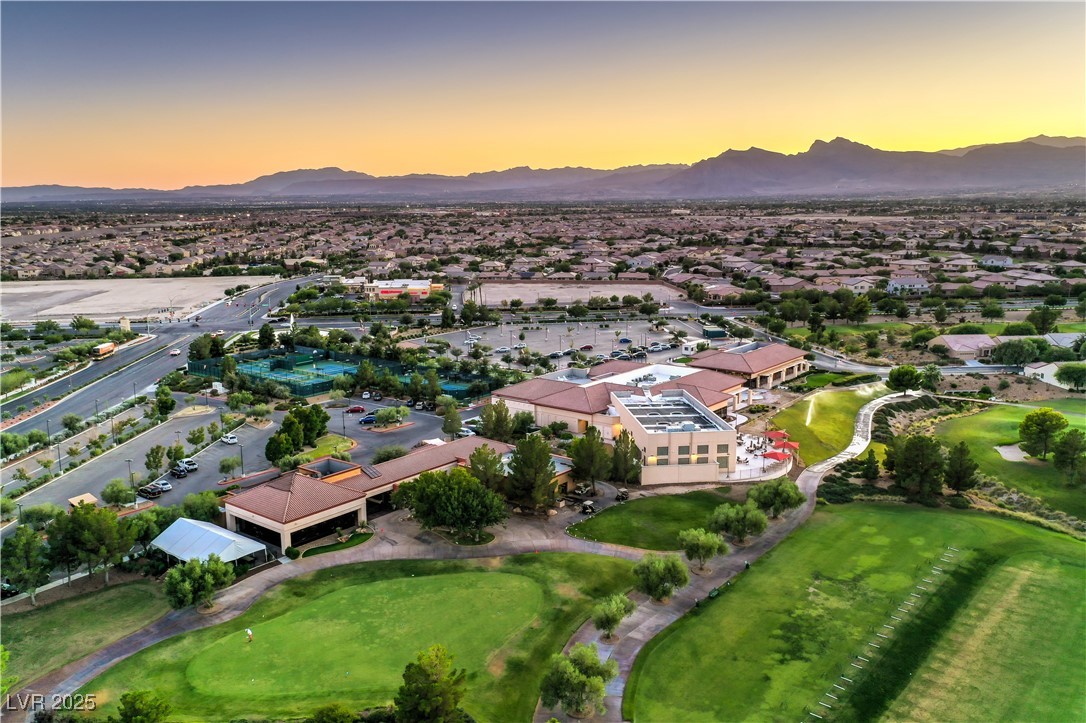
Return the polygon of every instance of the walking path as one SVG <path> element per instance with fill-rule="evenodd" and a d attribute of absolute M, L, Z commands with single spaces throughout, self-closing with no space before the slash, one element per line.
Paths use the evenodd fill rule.
<path fill-rule="evenodd" d="M 542 552 L 576 552 L 639 560 L 647 551 L 613 544 L 581 540 L 565 534 L 564 526 L 546 518 L 514 518 L 489 545 L 461 547 L 441 543 L 435 535 L 420 531 L 416 524 L 394 513 L 375 521 L 379 531 L 368 543 L 266 569 L 231 586 L 216 596 L 216 612 L 204 615 L 191 608 L 171 612 L 145 628 L 40 679 L 18 693 L 14 700 L 28 700 L 28 694 L 41 693 L 46 698 L 71 694 L 121 660 L 141 650 L 176 635 L 228 621 L 245 612 L 265 592 L 285 580 L 335 566 L 369 561 L 411 559 L 470 559 Z M 872 412 L 887 402 L 900 400 L 900 396 L 878 398 L 859 410 L 853 441 L 844 452 L 801 473 L 796 483 L 807 496 L 807 502 L 750 544 L 714 561 L 713 573 L 695 577 L 690 585 L 677 593 L 666 606 L 637 599 L 640 607 L 616 630 L 617 642 L 603 644 L 590 621 L 581 627 L 566 646 L 579 642 L 601 642 L 601 652 L 619 661 L 620 675 L 608 686 L 607 713 L 601 720 L 620 721 L 622 697 L 630 670 L 644 643 L 691 609 L 695 601 L 706 597 L 710 591 L 742 570 L 745 561 L 755 561 L 799 526 L 813 511 L 817 486 L 821 476 L 837 462 L 856 456 L 868 445 Z M 536 720 L 547 721 L 551 713 L 537 709 Z"/>

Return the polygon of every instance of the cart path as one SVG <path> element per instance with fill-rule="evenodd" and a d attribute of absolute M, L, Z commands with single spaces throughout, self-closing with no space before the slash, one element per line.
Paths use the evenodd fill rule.
<path fill-rule="evenodd" d="M 340 565 L 383 560 L 425 559 L 441 560 L 472 559 L 549 552 L 572 552 L 602 555 L 636 561 L 650 551 L 613 544 L 582 540 L 568 535 L 557 525 L 547 525 L 545 521 L 517 518 L 489 545 L 465 547 L 434 543 L 433 537 L 419 531 L 416 525 L 388 516 L 377 523 L 387 525 L 364 545 L 297 560 L 263 570 L 218 593 L 215 612 L 201 615 L 193 607 L 170 612 L 155 622 L 98 651 L 41 678 L 11 696 L 13 708 L 33 694 L 44 694 L 46 702 L 53 696 L 70 695 L 120 661 L 144 649 L 176 635 L 222 623 L 241 615 L 268 590 L 288 579 Z M 805 470 L 796 481 L 808 498 L 805 504 L 775 524 L 748 546 L 714 561 L 712 574 L 693 577 L 693 583 L 676 594 L 668 605 L 643 604 L 616 630 L 617 644 L 605 647 L 620 663 L 620 675 L 608 686 L 607 713 L 601 720 L 621 721 L 621 698 L 633 661 L 645 643 L 691 608 L 693 603 L 742 570 L 744 560 L 752 562 L 781 541 L 812 514 L 815 502 L 814 493 L 821 476 L 836 463 L 855 456 L 868 444 L 872 412 L 885 403 L 902 399 L 893 395 L 872 401 L 858 412 L 853 440 L 845 452 Z M 599 638 L 589 620 L 566 645 L 567 650 L 574 642 L 591 642 Z M 536 720 L 547 721 L 551 714 L 537 710 Z"/>

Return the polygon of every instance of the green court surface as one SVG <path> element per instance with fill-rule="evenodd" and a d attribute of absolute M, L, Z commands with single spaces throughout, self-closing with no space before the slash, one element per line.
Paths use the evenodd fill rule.
<path fill-rule="evenodd" d="M 321 705 L 339 701 L 353 710 L 390 703 L 402 681 L 403 668 L 419 651 L 440 642 L 469 673 L 465 708 L 480 722 L 530 719 L 547 658 L 559 651 L 599 598 L 631 587 L 630 562 L 577 554 L 547 554 L 475 561 L 399 561 L 340 566 L 287 581 L 268 592 L 243 615 L 227 623 L 172 638 L 128 658 L 86 686 L 83 692 L 96 693 L 105 713 L 114 712 L 117 697 L 128 688 L 153 688 L 165 696 L 173 707 L 172 720 L 212 722 L 249 718 L 293 719 L 306 716 Z M 253 643 L 247 643 L 244 629 L 253 629 Z"/>
<path fill-rule="evenodd" d="M 856 415 L 862 406 L 873 400 L 891 393 L 881 382 L 839 391 L 826 390 L 805 398 L 779 413 L 772 420 L 774 426 L 787 431 L 791 440 L 800 443 L 798 452 L 805 464 L 809 466 L 833 456 L 846 448 L 852 439 Z"/>
<path fill-rule="evenodd" d="M 822 508 L 802 527 L 740 576 L 723 593 L 654 638 L 639 655 L 625 692 L 623 719 L 638 721 L 677 721 L 802 720 L 823 701 L 837 708 L 837 720 L 869 719 L 882 715 L 903 690 L 907 696 L 935 695 L 949 701 L 960 690 L 962 699 L 927 720 L 1081 720 L 1086 692 L 1086 614 L 1086 543 L 1028 525 L 974 511 L 933 510 L 903 505 L 854 504 Z M 946 565 L 948 581 L 927 594 L 914 588 L 935 565 Z M 912 613 L 897 611 L 914 591 L 922 595 L 915 623 L 905 622 Z M 891 709 L 890 720 L 913 720 L 916 714 L 905 697 L 900 710 Z M 875 636 L 887 622 L 909 632 L 888 641 Z M 939 561 L 948 546 L 957 547 L 962 567 Z M 869 658 L 866 672 L 851 666 L 858 654 Z M 886 658 L 865 644 L 871 639 L 883 643 Z M 967 701 L 987 697 L 974 711 Z M 913 645 L 905 655 L 895 645 Z M 941 605 L 953 605 L 944 617 Z M 840 700 L 823 697 L 828 690 Z M 842 673 L 855 682 L 840 681 Z"/>
<path fill-rule="evenodd" d="M 1043 401 L 1026 406 L 998 405 L 975 414 L 948 420 L 935 426 L 935 433 L 944 444 L 952 446 L 965 441 L 981 473 L 997 478 L 1005 485 L 1038 497 L 1053 508 L 1081 518 L 1086 518 L 1086 497 L 1081 489 L 1069 487 L 1063 474 L 1053 466 L 1050 455 L 1047 461 L 1032 459 L 1021 461 L 1007 460 L 996 450 L 996 446 L 1013 445 L 1019 441 L 1018 427 L 1024 417 L 1036 407 L 1050 407 L 1066 415 L 1070 427 L 1086 429 L 1086 412 L 1082 411 L 1086 404 L 1080 398 Z"/>

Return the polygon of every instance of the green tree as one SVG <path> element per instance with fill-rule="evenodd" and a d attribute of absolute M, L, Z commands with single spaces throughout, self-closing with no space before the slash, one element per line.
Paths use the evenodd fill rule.
<path fill-rule="evenodd" d="M 18 684 L 19 680 L 18 676 L 8 676 L 7 672 L 10 656 L 10 652 L 2 645 L 0 645 L 0 697 L 7 696 L 14 687 Z"/>
<path fill-rule="evenodd" d="M 891 370 L 888 376 L 887 385 L 891 390 L 900 391 L 905 395 L 911 389 L 918 389 L 921 385 L 921 377 L 917 369 L 911 365 L 902 365 Z"/>
<path fill-rule="evenodd" d="M 635 566 L 633 570 L 636 580 L 636 589 L 650 596 L 653 600 L 661 601 L 671 596 L 675 590 L 684 586 L 689 582 L 689 572 L 677 554 L 672 553 L 661 555 L 650 553 L 642 558 Z"/>
<path fill-rule="evenodd" d="M 762 510 L 774 518 L 779 517 L 784 511 L 800 507 L 806 500 L 805 495 L 801 492 L 796 484 L 789 479 L 784 477 L 755 485 L 748 491 L 748 500 L 752 501 Z"/>
<path fill-rule="evenodd" d="M 224 457 L 220 462 L 218 468 L 220 473 L 229 476 L 233 475 L 234 471 L 241 466 L 241 462 L 240 457 L 234 456 Z"/>
<path fill-rule="evenodd" d="M 506 521 L 508 514 L 501 496 L 485 487 L 464 467 L 456 467 L 448 471 L 425 472 L 416 479 L 401 485 L 393 495 L 393 503 L 398 507 L 409 509 L 424 529 L 447 528 L 456 533 L 464 532 L 472 535 L 477 542 L 484 528 Z"/>
<path fill-rule="evenodd" d="M 73 530 L 80 560 L 88 566 L 88 570 L 92 573 L 99 567 L 103 568 L 105 585 L 109 584 L 110 565 L 118 564 L 131 549 L 134 543 L 134 536 L 128 527 L 120 525 L 116 513 L 108 508 L 100 508 L 85 503 L 75 507 L 69 515 L 73 523 Z"/>
<path fill-rule="evenodd" d="M 517 503 L 537 509 L 553 503 L 556 495 L 556 490 L 554 482 L 555 472 L 550 447 L 540 435 L 530 435 L 518 442 L 509 462 L 509 486 L 511 499 Z"/>
<path fill-rule="evenodd" d="M 743 543 L 748 536 L 761 534 L 768 527 L 768 519 L 765 513 L 756 506 L 752 501 L 748 500 L 746 504 L 741 505 L 733 504 L 723 504 L 714 509 L 709 518 L 707 525 L 710 530 L 720 533 L 726 533 L 734 537 L 737 543 Z"/>
<path fill-rule="evenodd" d="M 1080 429 L 1069 429 L 1058 438 L 1053 447 L 1053 465 L 1067 476 L 1070 485 L 1078 485 L 1086 480 L 1086 432 Z"/>
<path fill-rule="evenodd" d="M 153 445 L 147 452 L 145 458 L 145 467 L 151 476 L 156 476 L 163 466 L 167 449 L 162 445 Z"/>
<path fill-rule="evenodd" d="M 161 384 L 156 391 L 154 407 L 156 415 L 161 416 L 167 416 L 176 406 L 176 400 L 173 398 L 171 389 L 167 386 Z"/>
<path fill-rule="evenodd" d="M 593 624 L 599 630 L 605 633 L 606 638 L 610 639 L 618 625 L 636 609 L 636 604 L 624 594 L 617 593 L 605 599 L 594 607 L 592 613 Z"/>
<path fill-rule="evenodd" d="M 864 460 L 861 472 L 861 477 L 868 481 L 874 481 L 878 479 L 879 475 L 879 465 L 874 449 L 868 451 L 868 454 Z"/>
<path fill-rule="evenodd" d="M 257 341 L 259 349 L 269 349 L 274 348 L 277 344 L 277 340 L 275 330 L 269 323 L 265 323 L 260 328 L 258 334 Z"/>
<path fill-rule="evenodd" d="M 131 503 L 135 501 L 136 493 L 125 479 L 112 479 L 101 492 L 101 499 L 108 504 L 117 506 Z"/>
<path fill-rule="evenodd" d="M 933 392 L 937 391 L 939 384 L 943 377 L 941 370 L 936 364 L 928 364 L 919 370 L 920 382 L 921 387 L 929 391 Z"/>
<path fill-rule="evenodd" d="M 593 713 L 602 714 L 606 712 L 604 701 L 606 697 L 606 684 L 618 674 L 618 663 L 612 659 L 600 661 L 597 645 L 574 644 L 568 656 L 559 654 L 553 656 L 548 670 L 541 683 L 541 703 L 548 708 L 560 706 L 569 714 L 576 717 L 586 717 Z"/>
<path fill-rule="evenodd" d="M 169 603 L 175 609 L 181 609 L 199 603 L 209 608 L 217 591 L 230 585 L 235 580 L 235 573 L 232 564 L 222 561 L 216 554 L 210 554 L 206 560 L 194 558 L 181 565 L 174 566 L 165 575 L 163 589 Z"/>
<path fill-rule="evenodd" d="M 305 431 L 302 423 L 296 415 L 288 414 L 284 419 L 281 425 L 279 434 L 282 434 L 290 443 L 290 454 L 299 451 L 305 446 Z"/>
<path fill-rule="evenodd" d="M 136 690 L 127 692 L 121 695 L 117 721 L 121 723 L 161 723 L 167 720 L 171 712 L 171 707 L 168 702 L 151 690 Z M 108 720 L 113 721 L 112 716 Z"/>
<path fill-rule="evenodd" d="M 79 331 L 92 331 L 99 328 L 97 323 L 85 316 L 80 315 L 76 315 L 70 323 L 70 327 L 74 330 Z"/>
<path fill-rule="evenodd" d="M 166 449 L 166 454 L 167 458 L 172 464 L 176 464 L 181 459 L 186 458 L 184 446 L 179 444 L 174 444 Z"/>
<path fill-rule="evenodd" d="M 981 309 L 979 314 L 986 319 L 996 319 L 1003 318 L 1005 313 L 1002 306 L 1000 304 L 992 302 L 984 304 Z"/>
<path fill-rule="evenodd" d="M 999 344 L 991 350 L 991 363 L 1014 366 L 1022 366 L 1036 360 L 1038 356 L 1037 347 L 1029 341 L 1024 339 L 1014 339 Z"/>
<path fill-rule="evenodd" d="M 933 319 L 938 323 L 944 323 L 948 317 L 949 312 L 945 305 L 941 304 L 932 310 Z"/>
<path fill-rule="evenodd" d="M 934 496 L 941 492 L 944 480 L 945 464 L 943 449 L 933 437 L 925 435 L 912 435 L 895 441 L 893 453 L 895 457 L 894 472 L 897 484 L 909 492 L 923 497 Z"/>
<path fill-rule="evenodd" d="M 46 548 L 39 534 L 27 525 L 18 525 L 13 534 L 5 540 L 2 546 L 3 572 L 13 585 L 29 595 L 32 605 L 36 606 L 36 589 L 48 582 L 52 568 L 46 552 Z"/>
<path fill-rule="evenodd" d="M 1027 315 L 1026 321 L 1032 324 L 1036 328 L 1038 333 L 1043 335 L 1054 332 L 1056 323 L 1059 319 L 1060 311 L 1047 305 L 1043 305 L 1036 308 Z"/>
<path fill-rule="evenodd" d="M 208 490 L 201 492 L 187 494 L 183 499 L 181 506 L 183 516 L 192 519 L 208 522 L 216 520 L 219 516 L 220 500 L 213 491 Z"/>
<path fill-rule="evenodd" d="M 1055 378 L 1061 383 L 1066 385 L 1073 390 L 1079 390 L 1086 389 L 1086 364 L 1073 362 L 1070 362 L 1060 365 L 1055 374 Z"/>
<path fill-rule="evenodd" d="M 66 414 L 62 416 L 61 423 L 64 428 L 71 434 L 76 434 L 84 428 L 85 424 L 83 418 L 75 414 Z"/>
<path fill-rule="evenodd" d="M 596 426 L 589 425 L 584 435 L 571 443 L 569 450 L 573 462 L 572 475 L 575 480 L 592 483 L 593 496 L 596 492 L 596 481 L 609 477 L 611 470 L 611 461 L 607 445 L 603 442 L 601 434 Z"/>
<path fill-rule="evenodd" d="M 406 448 L 400 445 L 387 445 L 377 448 L 374 452 L 371 463 L 377 464 L 401 457 L 405 456 L 409 452 Z"/>
<path fill-rule="evenodd" d="M 631 435 L 628 430 L 623 430 L 615 441 L 611 461 L 611 481 L 621 486 L 639 483 L 641 475 L 641 464 L 639 451 Z"/>
<path fill-rule="evenodd" d="M 1020 446 L 1022 450 L 1035 457 L 1046 458 L 1050 447 L 1058 433 L 1068 426 L 1068 420 L 1061 414 L 1050 408 L 1045 407 L 1029 413 L 1025 416 L 1019 426 Z"/>
<path fill-rule="evenodd" d="M 678 538 L 680 546 L 684 553 L 691 562 L 698 561 L 699 569 L 704 570 L 706 561 L 727 551 L 727 546 L 719 535 L 701 528 L 692 528 L 678 532 Z"/>
<path fill-rule="evenodd" d="M 487 488 L 505 496 L 509 493 L 505 465 L 501 455 L 487 444 L 483 444 L 475 449 L 469 457 L 469 472 Z"/>
<path fill-rule="evenodd" d="M 330 703 L 316 709 L 312 715 L 306 721 L 306 723 L 355 723 L 356 715 L 341 703 Z"/>
<path fill-rule="evenodd" d="M 187 442 L 195 449 L 205 442 L 206 434 L 204 427 L 197 427 L 191 430 L 186 437 Z"/>
<path fill-rule="evenodd" d="M 290 456 L 294 451 L 294 447 L 293 442 L 289 436 L 280 431 L 269 438 L 264 450 L 264 457 L 271 463 L 275 465 L 285 458 Z"/>
<path fill-rule="evenodd" d="M 961 492 L 972 488 L 977 483 L 976 474 L 979 465 L 972 459 L 968 445 L 963 441 L 951 449 L 947 457 L 944 479 L 945 485 L 956 491 Z"/>
<path fill-rule="evenodd" d="M 489 403 L 483 406 L 480 415 L 479 434 L 484 437 L 507 443 L 512 441 L 512 421 L 508 407 L 502 399 L 495 403 Z"/>
<path fill-rule="evenodd" d="M 447 404 L 444 408 L 442 427 L 442 432 L 450 437 L 456 435 L 462 427 L 462 421 L 460 413 L 455 404 Z"/>
<path fill-rule="evenodd" d="M 422 721 L 453 722 L 466 720 L 466 714 L 460 707 L 466 688 L 466 669 L 454 669 L 452 656 L 443 645 L 434 645 L 418 654 L 415 661 L 407 665 L 403 674 L 403 682 L 394 699 L 397 723 L 418 723 Z"/>

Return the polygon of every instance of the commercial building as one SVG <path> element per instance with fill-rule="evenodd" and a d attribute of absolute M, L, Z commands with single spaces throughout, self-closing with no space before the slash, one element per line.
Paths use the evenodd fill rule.
<path fill-rule="evenodd" d="M 754 389 L 770 389 L 788 381 L 808 371 L 810 367 L 803 350 L 779 343 L 752 342 L 725 349 L 706 350 L 695 354 L 689 366 L 712 370 L 743 378 L 747 386 Z"/>
<path fill-rule="evenodd" d="M 333 533 L 338 529 L 352 529 L 366 523 L 370 513 L 389 506 L 391 494 L 399 485 L 414 479 L 425 472 L 448 470 L 457 466 L 467 466 L 471 453 L 486 444 L 503 456 L 507 465 L 514 446 L 477 436 L 472 436 L 444 444 L 421 447 L 402 457 L 379 464 L 365 466 L 328 457 L 320 458 L 226 499 L 226 528 L 264 541 L 283 549 L 304 544 Z M 568 458 L 555 455 L 551 457 L 556 471 L 554 485 L 568 488 L 571 465 Z"/>
<path fill-rule="evenodd" d="M 430 279 L 401 279 L 379 280 L 352 279 L 348 281 L 348 286 L 361 286 L 361 294 L 371 301 L 388 301 L 396 299 L 405 292 L 410 296 L 412 301 L 419 301 L 427 298 L 433 293 L 444 290 L 444 284 L 433 283 Z"/>

